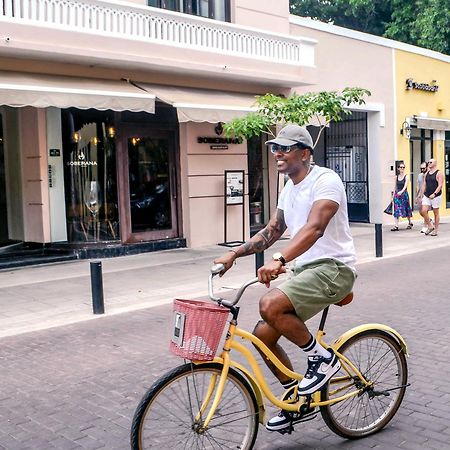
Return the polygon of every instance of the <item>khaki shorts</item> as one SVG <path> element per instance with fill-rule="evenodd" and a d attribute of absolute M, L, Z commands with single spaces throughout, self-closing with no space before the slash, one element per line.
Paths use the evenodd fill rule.
<path fill-rule="evenodd" d="M 430 207 L 433 209 L 439 209 L 441 203 L 441 199 L 442 195 L 440 195 L 432 199 L 424 195 L 422 199 L 422 205 L 425 205 Z"/>
<path fill-rule="evenodd" d="M 295 309 L 296 313 L 304 322 L 311 318 L 330 305 L 339 302 L 351 292 L 357 275 L 355 271 L 345 264 L 334 259 L 328 258 L 324 258 L 294 268 L 288 281 L 281 284 L 278 288 L 288 297 Z"/>

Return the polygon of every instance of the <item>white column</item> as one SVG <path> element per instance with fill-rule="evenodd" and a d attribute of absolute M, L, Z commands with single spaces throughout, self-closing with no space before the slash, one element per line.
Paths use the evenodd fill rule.
<path fill-rule="evenodd" d="M 64 172 L 62 145 L 61 112 L 59 108 L 51 107 L 47 109 L 47 150 L 49 170 L 49 191 L 51 238 L 51 242 L 67 241 L 67 231 L 65 205 Z"/>

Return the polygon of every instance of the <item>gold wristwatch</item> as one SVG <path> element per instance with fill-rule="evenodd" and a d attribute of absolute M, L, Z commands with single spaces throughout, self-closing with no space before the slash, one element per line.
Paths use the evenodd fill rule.
<path fill-rule="evenodd" d="M 287 262 L 286 261 L 286 260 L 280 252 L 277 252 L 273 254 L 272 258 L 276 261 L 280 261 L 282 264 L 282 266 L 285 266 Z"/>

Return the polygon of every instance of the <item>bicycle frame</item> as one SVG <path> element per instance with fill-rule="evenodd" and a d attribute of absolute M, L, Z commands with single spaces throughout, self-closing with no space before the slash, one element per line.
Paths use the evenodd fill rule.
<path fill-rule="evenodd" d="M 338 338 L 331 347 L 341 362 L 342 369 L 347 375 L 334 378 L 330 380 L 330 385 L 336 385 L 350 381 L 330 393 L 337 394 L 341 391 L 355 385 L 355 379 L 359 380 L 358 386 L 353 391 L 341 396 L 325 401 L 321 401 L 320 390 L 308 396 L 301 396 L 299 400 L 294 402 L 285 398 L 286 393 L 280 399 L 275 396 L 269 386 L 261 369 L 252 352 L 247 347 L 236 341 L 236 336 L 250 342 L 279 370 L 287 376 L 293 379 L 301 380 L 304 376 L 287 368 L 271 351 L 262 341 L 251 333 L 237 327 L 237 319 L 240 308 L 233 306 L 238 302 L 246 288 L 257 281 L 256 279 L 251 280 L 243 285 L 239 290 L 234 301 L 230 303 L 214 296 L 212 282 L 213 277 L 219 273 L 223 266 L 217 265 L 211 269 L 209 281 L 209 297 L 213 300 L 227 306 L 233 314 L 221 354 L 211 361 L 223 367 L 217 384 L 217 376 L 213 376 L 210 382 L 206 396 L 195 419 L 199 421 L 212 402 L 206 417 L 201 426 L 203 430 L 207 428 L 216 411 L 221 399 L 230 367 L 234 368 L 244 374 L 252 386 L 257 399 L 259 410 L 259 421 L 264 424 L 265 414 L 264 396 L 275 406 L 283 410 L 294 412 L 300 412 L 302 405 L 307 405 L 308 410 L 331 405 L 361 394 L 372 383 L 366 379 L 349 359 L 339 352 L 339 348 L 354 335 L 367 330 L 377 330 L 384 331 L 392 335 L 399 343 L 403 352 L 408 355 L 406 343 L 400 334 L 392 328 L 381 324 L 367 324 L 356 327 L 348 331 Z M 330 347 L 323 339 L 325 334 L 324 329 L 329 307 L 323 311 L 321 322 L 315 338 L 325 348 Z M 241 354 L 250 366 L 250 370 L 245 366 L 231 359 L 230 354 L 233 349 Z M 211 363 L 200 361 L 191 361 L 197 365 Z M 297 394 L 294 390 L 294 399 Z"/>
<path fill-rule="evenodd" d="M 280 399 L 273 394 L 257 361 L 251 350 L 235 340 L 236 336 L 252 343 L 281 371 L 289 377 L 300 381 L 304 376 L 287 368 L 270 350 L 261 340 L 252 334 L 237 327 L 236 320 L 231 320 L 227 335 L 221 355 L 214 358 L 212 362 L 220 364 L 223 368 L 217 385 L 217 377 L 212 378 L 205 398 L 198 414 L 197 420 L 204 414 L 212 398 L 212 403 L 202 427 L 206 429 L 220 402 L 230 366 L 244 373 L 254 389 L 256 394 L 260 411 L 260 422 L 263 423 L 265 409 L 263 395 L 275 406 L 284 410 L 298 412 L 303 404 L 307 402 L 306 397 L 302 397 L 296 402 Z M 341 383 L 351 379 L 351 385 L 355 376 L 359 379 L 362 387 L 342 396 L 326 401 L 320 401 L 320 392 L 313 393 L 308 407 L 313 409 L 317 407 L 329 405 L 342 401 L 359 394 L 370 384 L 353 364 L 351 361 L 337 351 L 334 351 L 342 363 L 342 368 L 347 372 L 348 376 L 333 379 L 331 383 Z M 230 354 L 231 350 L 236 350 L 242 355 L 250 366 L 251 370 L 231 359 Z M 323 346 L 327 346 L 323 340 L 324 332 L 320 330 L 316 333 L 316 338 Z M 336 393 L 349 386 L 346 386 L 333 392 Z M 206 362 L 199 362 L 193 361 L 194 364 L 203 364 Z"/>

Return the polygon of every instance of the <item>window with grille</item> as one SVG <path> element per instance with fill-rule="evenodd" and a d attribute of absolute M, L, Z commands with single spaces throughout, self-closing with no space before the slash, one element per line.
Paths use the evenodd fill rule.
<path fill-rule="evenodd" d="M 154 7 L 185 13 L 208 18 L 223 21 L 230 22 L 230 0 L 148 0 L 148 5 Z"/>

